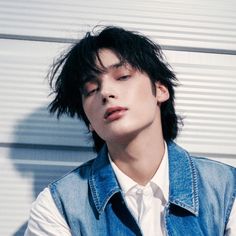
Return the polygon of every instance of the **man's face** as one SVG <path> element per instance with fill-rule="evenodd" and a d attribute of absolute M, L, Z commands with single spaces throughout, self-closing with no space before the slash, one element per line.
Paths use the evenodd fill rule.
<path fill-rule="evenodd" d="M 138 70 L 133 68 L 128 64 L 123 64 L 115 54 L 110 49 L 100 49 L 99 55 L 102 65 L 102 67 L 98 59 L 97 65 L 101 67 L 104 71 L 96 80 L 85 83 L 84 87 L 83 106 L 85 113 L 93 128 L 100 137 L 107 142 L 120 142 L 133 137 L 146 129 L 160 126 L 160 109 L 158 105 L 158 93 L 157 96 L 153 93 L 153 88 L 149 77 L 144 73 L 142 73 Z"/>

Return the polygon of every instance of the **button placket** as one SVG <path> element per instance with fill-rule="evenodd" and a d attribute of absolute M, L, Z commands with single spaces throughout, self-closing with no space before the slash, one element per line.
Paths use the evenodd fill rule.
<path fill-rule="evenodd" d="M 137 199 L 138 202 L 137 203 L 139 207 L 138 214 L 138 220 L 139 224 L 142 224 L 143 217 L 145 216 L 146 212 L 150 209 L 151 201 L 150 201 L 152 194 L 152 190 L 149 184 L 148 186 L 147 186 L 143 188 L 138 188 L 136 192 L 137 196 L 138 196 Z"/>

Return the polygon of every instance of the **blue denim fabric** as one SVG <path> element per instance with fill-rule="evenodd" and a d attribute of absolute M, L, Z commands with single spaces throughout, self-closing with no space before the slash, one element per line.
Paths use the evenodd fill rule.
<path fill-rule="evenodd" d="M 236 169 L 227 165 L 203 158 L 190 157 L 188 153 L 173 142 L 168 143 L 169 165 L 169 171 L 170 185 L 169 200 L 165 208 L 165 223 L 166 235 L 203 236 L 223 236 L 225 229 L 236 194 Z M 112 236 L 143 235 L 136 221 L 128 209 L 124 201 L 121 190 L 108 159 L 106 146 L 105 145 L 96 158 L 84 164 L 57 181 L 49 185 L 52 196 L 59 210 L 66 220 L 71 230 L 72 236 Z"/>

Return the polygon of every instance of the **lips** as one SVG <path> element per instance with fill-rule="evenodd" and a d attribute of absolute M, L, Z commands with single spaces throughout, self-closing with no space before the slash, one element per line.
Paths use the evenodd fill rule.
<path fill-rule="evenodd" d="M 127 110 L 127 108 L 118 106 L 114 107 L 112 107 L 107 109 L 104 115 L 104 119 L 111 119 L 112 121 L 112 118 L 120 118 L 118 117 L 122 116 L 123 112 Z"/>

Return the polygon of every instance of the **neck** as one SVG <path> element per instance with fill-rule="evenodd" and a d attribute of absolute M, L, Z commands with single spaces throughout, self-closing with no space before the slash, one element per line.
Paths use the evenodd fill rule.
<path fill-rule="evenodd" d="M 159 129 L 159 132 L 147 132 L 146 138 L 142 137 L 145 136 L 142 132 L 142 135 L 138 135 L 127 143 L 117 144 L 113 145 L 112 143 L 107 143 L 110 156 L 119 169 L 136 182 L 141 185 L 145 186 L 151 179 L 159 168 L 161 162 L 164 155 L 165 150 L 164 141 L 161 129 Z"/>

